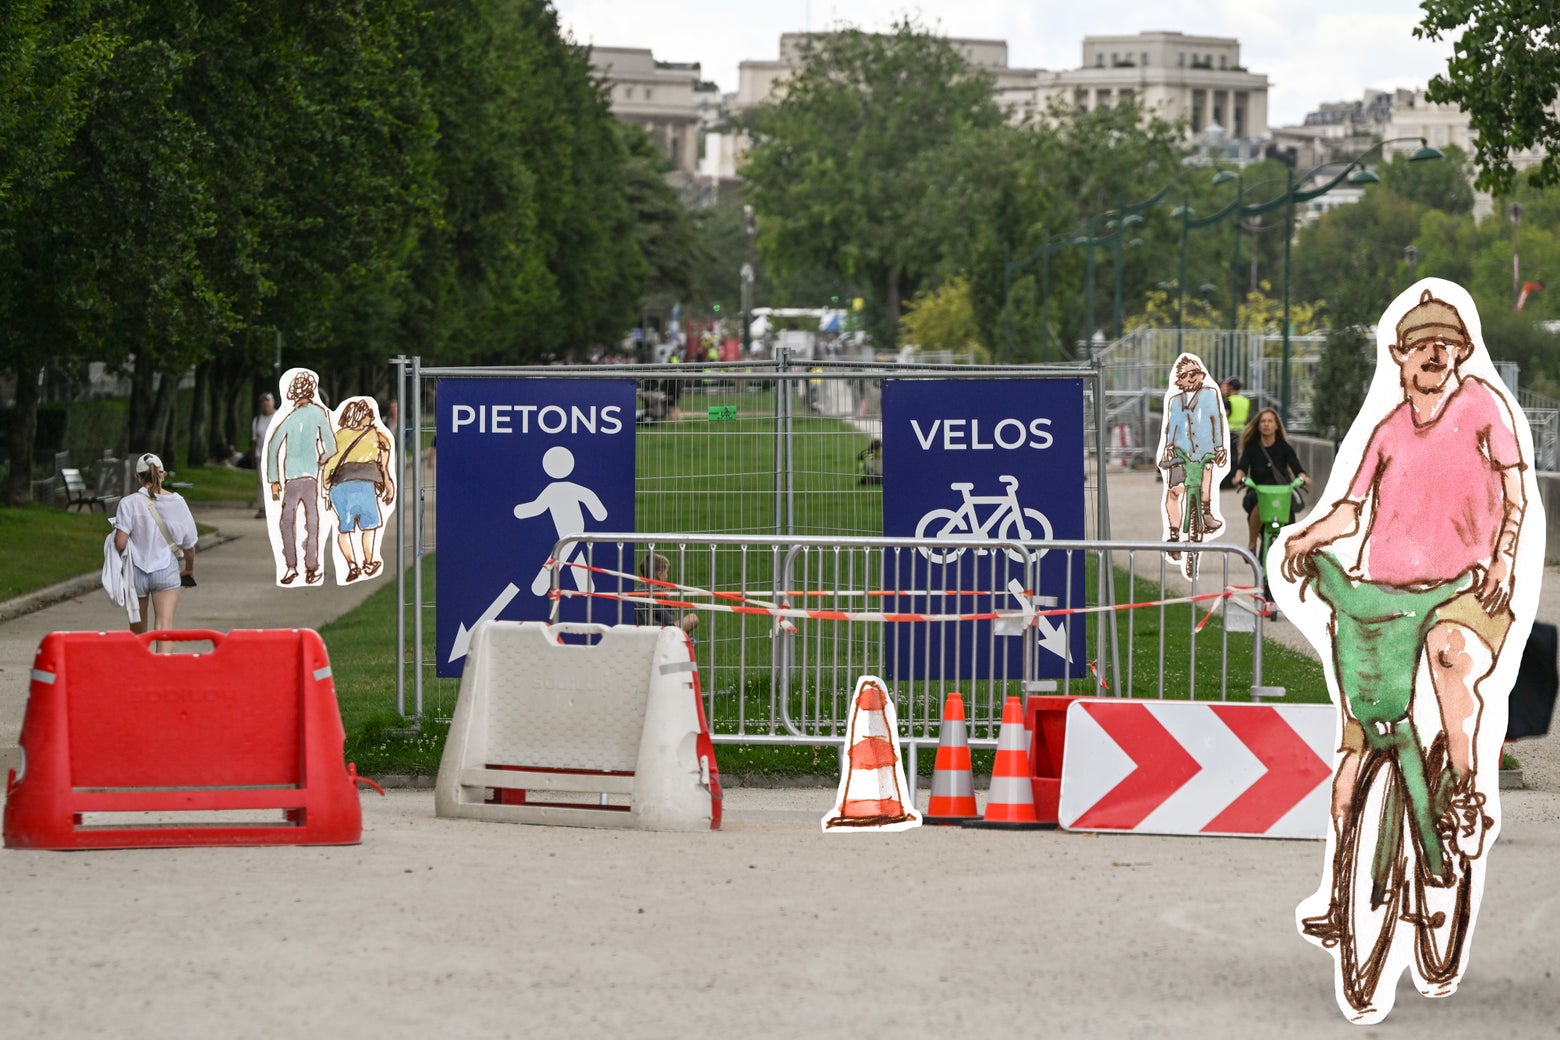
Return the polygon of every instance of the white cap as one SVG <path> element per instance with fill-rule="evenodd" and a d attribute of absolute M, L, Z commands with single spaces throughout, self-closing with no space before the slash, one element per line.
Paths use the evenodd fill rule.
<path fill-rule="evenodd" d="M 161 459 L 154 453 L 145 453 L 137 459 L 135 471 L 138 476 L 143 474 L 154 467 L 157 471 L 166 472 Z"/>

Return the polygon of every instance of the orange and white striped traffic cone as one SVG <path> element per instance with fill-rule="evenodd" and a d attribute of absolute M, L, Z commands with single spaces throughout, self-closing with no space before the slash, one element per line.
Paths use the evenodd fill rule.
<path fill-rule="evenodd" d="M 948 692 L 944 708 L 927 812 L 923 822 L 930 824 L 958 824 L 980 817 L 974 793 L 972 766 L 967 734 L 967 722 L 961 692 Z"/>
<path fill-rule="evenodd" d="M 1028 759 L 1028 749 L 1025 745 L 1023 712 L 1020 698 L 1010 695 L 1005 700 L 992 778 L 984 818 L 965 822 L 965 826 L 1013 829 L 1038 829 L 1048 826 L 1038 821 L 1034 806 Z"/>
<path fill-rule="evenodd" d="M 847 735 L 847 758 L 834 808 L 821 821 L 824 832 L 834 828 L 901 830 L 919 826 L 922 818 L 905 796 L 906 787 L 898 741 L 896 713 L 892 699 L 887 696 L 883 681 L 874 676 L 862 676 L 858 682 L 851 702 Z"/>

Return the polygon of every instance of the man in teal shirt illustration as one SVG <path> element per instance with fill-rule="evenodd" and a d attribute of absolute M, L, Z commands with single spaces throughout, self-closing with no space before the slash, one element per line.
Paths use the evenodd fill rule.
<path fill-rule="evenodd" d="M 305 528 L 304 545 L 305 584 L 317 584 L 322 578 L 319 556 L 319 472 L 324 463 L 334 456 L 336 449 L 330 414 L 316 399 L 317 377 L 312 371 L 300 370 L 294 376 L 285 395 L 293 408 L 274 421 L 267 444 L 266 469 L 272 500 L 282 501 L 280 528 L 286 573 L 280 580 L 281 585 L 290 585 L 297 577 L 296 521 L 298 507 L 303 508 Z"/>

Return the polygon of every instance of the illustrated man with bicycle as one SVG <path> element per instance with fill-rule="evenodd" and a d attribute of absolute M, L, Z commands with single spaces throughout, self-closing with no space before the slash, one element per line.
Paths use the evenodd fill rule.
<path fill-rule="evenodd" d="M 1483 577 L 1439 608 L 1423 642 L 1456 782 L 1443 828 L 1453 829 L 1460 852 L 1477 858 L 1491 820 L 1483 812 L 1484 797 L 1475 788 L 1477 732 L 1481 708 L 1478 683 L 1492 671 L 1513 620 L 1511 604 L 1517 543 L 1527 505 L 1522 475 L 1526 466 L 1508 406 L 1487 382 L 1459 371 L 1474 352 L 1474 343 L 1456 307 L 1426 290 L 1398 322 L 1391 357 L 1399 366 L 1403 398 L 1374 429 L 1344 498 L 1286 542 L 1284 576 L 1294 582 L 1314 573 L 1311 557 L 1321 548 L 1357 532 L 1364 516 L 1368 525 L 1361 540 L 1360 569 L 1369 581 L 1406 590 L 1443 585 L 1476 568 Z M 1349 810 L 1365 740 L 1355 705 L 1346 706 L 1342 754 L 1334 780 L 1333 814 L 1336 825 Z"/>
<path fill-rule="evenodd" d="M 1461 980 L 1484 886 L 1488 846 L 1499 830 L 1498 792 L 1489 763 L 1499 756 L 1507 696 L 1536 607 L 1545 525 L 1531 464 L 1531 434 L 1482 347 L 1472 297 L 1455 283 L 1429 277 L 1406 290 L 1387 308 L 1378 327 L 1379 364 L 1361 415 L 1340 446 L 1325 513 L 1287 538 L 1275 593 L 1288 615 L 1323 654 L 1343 724 L 1333 781 L 1327 867 L 1319 890 L 1296 908 L 1297 927 L 1308 940 L 1333 953 L 1340 1010 L 1358 1024 L 1377 1022 L 1391 1010 L 1398 980 L 1406 968 L 1425 997 L 1447 997 Z M 1418 696 L 1420 670 L 1427 672 L 1434 700 Z M 1509 640 L 1520 652 L 1502 654 Z"/>
<path fill-rule="evenodd" d="M 1208 383 L 1208 373 L 1197 355 L 1182 353 L 1173 367 L 1173 389 L 1166 397 L 1160 468 L 1166 469 L 1164 505 L 1169 542 L 1179 541 L 1184 530 L 1189 541 L 1201 541 L 1202 534 L 1217 532 L 1223 525 L 1215 510 L 1214 490 L 1219 482 L 1214 469 L 1228 466 L 1226 413 L 1218 389 Z M 1187 513 L 1188 483 L 1192 486 L 1196 508 Z M 1180 553 L 1170 552 L 1170 559 L 1178 559 Z"/>

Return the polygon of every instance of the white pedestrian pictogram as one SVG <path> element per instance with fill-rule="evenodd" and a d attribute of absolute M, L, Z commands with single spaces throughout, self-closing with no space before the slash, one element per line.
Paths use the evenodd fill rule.
<path fill-rule="evenodd" d="M 549 449 L 543 456 L 543 471 L 553 479 L 532 501 L 516 504 L 513 515 L 522 520 L 537 516 L 544 512 L 549 512 L 559 539 L 585 532 L 584 507 L 598 524 L 606 519 L 609 513 L 598 495 L 590 488 L 566 479 L 574 470 L 574 457 L 568 448 L 560 445 Z M 545 561 L 530 585 L 535 596 L 545 596 L 551 585 L 548 565 Z M 585 592 L 593 590 L 589 574 L 584 568 L 570 567 L 578 590 Z M 583 546 L 576 546 L 570 553 L 583 557 Z M 564 559 L 565 564 L 572 563 L 572 559 Z"/>

